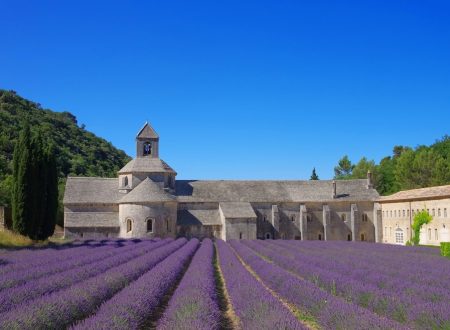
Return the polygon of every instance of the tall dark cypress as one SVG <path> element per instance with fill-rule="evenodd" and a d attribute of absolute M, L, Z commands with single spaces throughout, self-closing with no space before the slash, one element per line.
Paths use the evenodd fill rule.
<path fill-rule="evenodd" d="M 31 199 L 30 189 L 31 169 L 32 158 L 30 153 L 31 145 L 31 133 L 29 123 L 25 122 L 24 127 L 20 134 L 14 150 L 13 163 L 13 181 L 12 204 L 13 230 L 23 235 L 28 235 L 29 222 L 31 213 L 30 207 Z"/>

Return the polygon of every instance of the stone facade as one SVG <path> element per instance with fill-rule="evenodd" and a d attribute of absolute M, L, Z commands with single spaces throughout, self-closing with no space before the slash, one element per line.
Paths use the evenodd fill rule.
<path fill-rule="evenodd" d="M 433 219 L 429 224 L 423 226 L 420 235 L 420 244 L 429 245 L 438 245 L 442 242 L 450 242 L 450 186 L 442 186 L 440 187 L 425 188 L 399 192 L 393 195 L 380 198 L 382 218 L 383 242 L 386 243 L 404 245 L 412 236 L 412 226 L 414 215 L 423 210 L 427 210 Z"/>
<path fill-rule="evenodd" d="M 224 181 L 176 180 L 177 173 L 159 157 L 159 137 L 148 122 L 139 132 L 136 138 L 137 156 L 118 172 L 118 178 L 68 178 L 64 195 L 66 237 L 176 237 L 180 236 L 204 238 L 243 239 L 343 240 L 381 242 L 383 238 L 380 234 L 381 220 L 378 202 L 379 195 L 372 186 L 370 173 L 365 180 L 327 181 Z"/>
<path fill-rule="evenodd" d="M 12 218 L 11 209 L 5 206 L 0 205 L 0 231 L 2 231 L 6 229 L 10 229 L 12 226 Z"/>

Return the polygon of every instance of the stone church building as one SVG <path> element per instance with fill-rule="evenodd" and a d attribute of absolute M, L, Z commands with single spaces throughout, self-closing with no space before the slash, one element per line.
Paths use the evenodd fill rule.
<path fill-rule="evenodd" d="M 224 239 L 267 239 L 338 240 L 382 242 L 382 225 L 381 209 L 378 203 L 379 195 L 373 187 L 370 172 L 365 180 L 330 181 L 326 180 L 310 181 L 268 181 L 262 180 L 244 181 L 222 180 L 215 181 L 203 180 L 176 180 L 177 172 L 159 157 L 159 136 L 147 122 L 136 136 L 137 156 L 120 170 L 117 178 L 71 177 L 67 179 L 64 200 L 65 224 L 65 236 L 83 238 L 119 237 L 126 238 L 157 237 L 216 237 Z"/>

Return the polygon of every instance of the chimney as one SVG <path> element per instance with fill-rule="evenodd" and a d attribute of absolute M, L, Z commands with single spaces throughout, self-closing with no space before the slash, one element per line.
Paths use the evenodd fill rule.
<path fill-rule="evenodd" d="M 333 198 L 334 200 L 337 196 L 336 181 L 334 180 L 332 181 L 333 191 Z"/>
<path fill-rule="evenodd" d="M 372 174 L 370 170 L 368 170 L 367 175 L 367 189 L 373 189 Z"/>

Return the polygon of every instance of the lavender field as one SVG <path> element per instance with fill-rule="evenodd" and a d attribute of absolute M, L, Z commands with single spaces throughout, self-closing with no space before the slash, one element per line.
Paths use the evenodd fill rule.
<path fill-rule="evenodd" d="M 143 328 L 168 329 L 450 329 L 450 260 L 440 257 L 437 249 L 407 247 L 362 243 L 310 241 L 305 242 L 273 240 L 259 241 L 234 240 L 229 242 L 180 238 L 176 239 L 83 241 L 55 248 L 18 250 L 0 254 L 0 329 L 139 329 Z"/>

